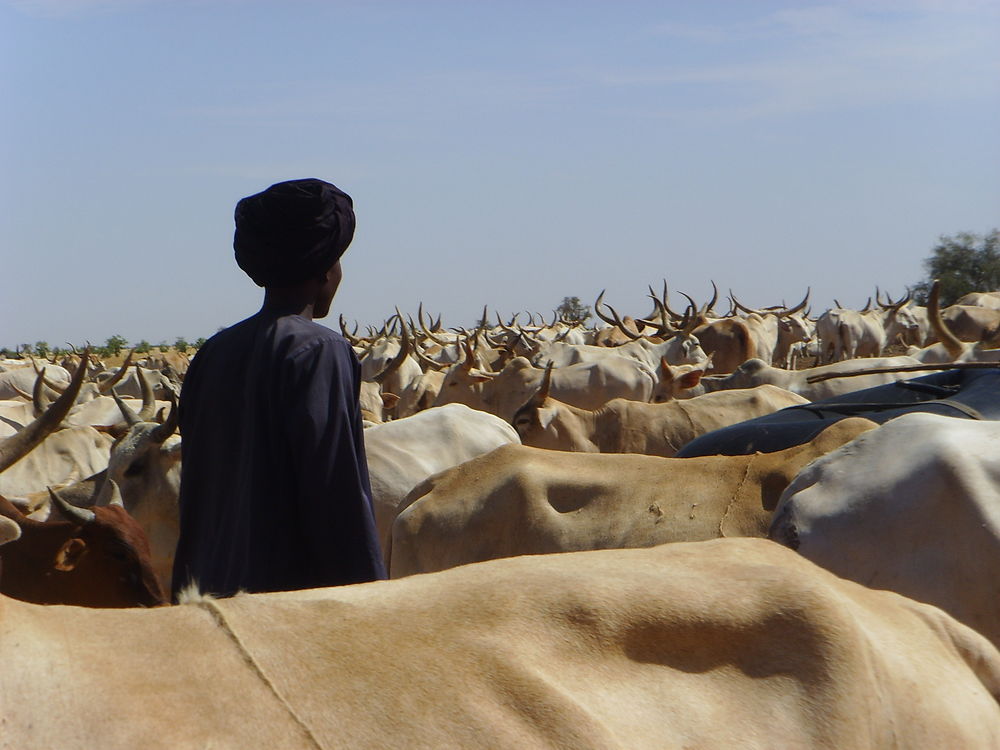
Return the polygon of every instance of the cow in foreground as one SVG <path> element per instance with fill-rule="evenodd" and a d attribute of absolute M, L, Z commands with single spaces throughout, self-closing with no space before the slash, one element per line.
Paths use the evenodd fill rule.
<path fill-rule="evenodd" d="M 0 600 L 0 695 L 18 697 L 3 704 L 4 741 L 12 747 L 58 747 L 62 750 L 280 747 L 287 750 L 326 748 L 658 748 L 994 748 L 1000 745 L 1000 655 L 988 641 L 934 607 L 844 581 L 767 540 L 724 539 L 710 542 L 501 560 L 410 579 L 308 591 L 240 596 L 148 610 L 79 610 Z M 113 721 L 94 705 L 114 706 Z"/>
<path fill-rule="evenodd" d="M 1000 645 L 1000 526 L 1000 424 L 922 413 L 901 415 L 806 467 L 784 492 L 770 532 L 771 538 L 795 548 L 809 559 L 843 577 L 939 606 Z"/>
<path fill-rule="evenodd" d="M 608 548 L 650 546 L 669 542 L 705 540 L 722 536 L 765 536 L 781 492 L 804 465 L 876 425 L 869 419 L 851 418 L 837 422 L 808 443 L 774 453 L 745 456 L 716 456 L 682 459 L 632 455 L 584 455 L 517 446 L 501 448 L 429 479 L 410 494 L 393 527 L 389 575 L 396 577 L 437 570 L 499 557 Z"/>

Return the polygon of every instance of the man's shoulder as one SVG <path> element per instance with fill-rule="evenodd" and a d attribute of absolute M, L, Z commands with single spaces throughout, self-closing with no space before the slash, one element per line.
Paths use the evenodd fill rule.
<path fill-rule="evenodd" d="M 353 349 L 343 336 L 327 327 L 301 316 L 288 316 L 279 319 L 276 323 L 275 339 L 283 343 L 288 356 L 293 358 L 308 356 L 310 352 L 332 352 L 340 356 L 353 356 Z"/>

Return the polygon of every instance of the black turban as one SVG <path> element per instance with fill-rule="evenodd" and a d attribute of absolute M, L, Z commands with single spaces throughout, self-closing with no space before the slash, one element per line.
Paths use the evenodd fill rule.
<path fill-rule="evenodd" d="M 355 227 L 352 198 L 331 184 L 317 179 L 301 179 L 278 183 L 259 193 L 240 200 L 235 209 L 234 249 L 237 264 L 258 286 L 291 286 L 323 273 L 336 263 L 352 241 Z"/>

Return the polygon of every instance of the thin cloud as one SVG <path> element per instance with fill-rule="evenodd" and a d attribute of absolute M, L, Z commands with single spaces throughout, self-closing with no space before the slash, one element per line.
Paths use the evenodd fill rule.
<path fill-rule="evenodd" d="M 46 18 L 56 18 L 78 16 L 95 13 L 106 13 L 150 4 L 156 0 L 7 0 L 7 4 L 19 12 L 28 16 Z"/>
<path fill-rule="evenodd" d="M 677 120 L 728 117 L 743 119 L 785 115 L 800 112 L 885 104 L 900 101 L 953 101 L 996 96 L 1000 75 L 999 35 L 994 25 L 984 23 L 973 2 L 965 12 L 912 13 L 890 19 L 842 6 L 816 6 L 784 9 L 751 22 L 713 27 L 660 27 L 662 33 L 698 38 L 744 42 L 717 50 L 718 63 L 599 71 L 592 73 L 595 84 L 610 87 L 649 87 L 651 101 L 685 100 L 678 87 L 703 85 L 703 98 L 723 103 L 683 107 L 652 107 L 648 114 Z M 731 49 L 740 49 L 744 59 L 732 59 Z"/>

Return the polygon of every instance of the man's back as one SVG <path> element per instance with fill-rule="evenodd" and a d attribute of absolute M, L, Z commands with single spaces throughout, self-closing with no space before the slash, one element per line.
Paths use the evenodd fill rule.
<path fill-rule="evenodd" d="M 301 315 L 278 315 L 264 311 L 214 336 L 197 354 L 184 382 L 180 415 L 184 454 L 181 489 L 181 529 L 174 570 L 174 591 L 194 580 L 202 591 L 225 595 L 240 589 L 251 591 L 283 590 L 352 583 L 385 577 L 373 519 L 358 400 L 359 365 L 345 339 Z"/>

